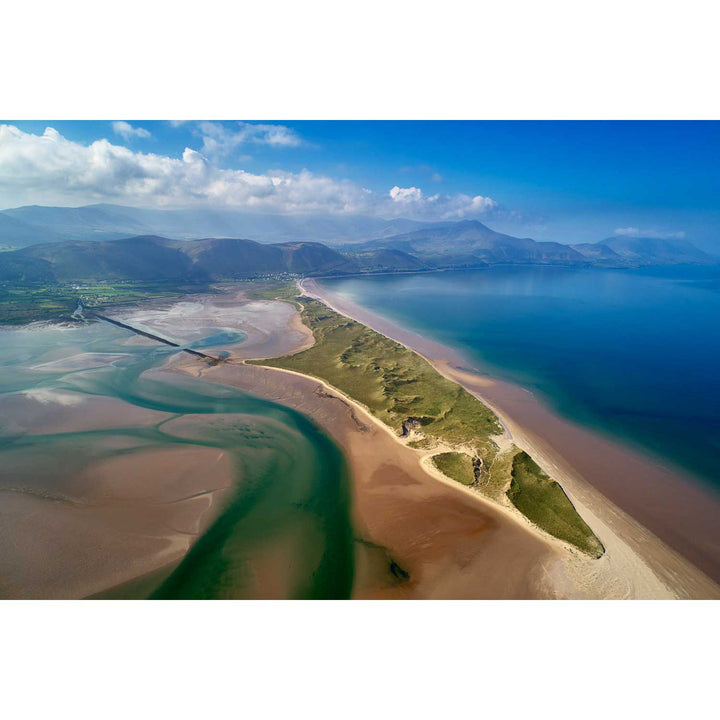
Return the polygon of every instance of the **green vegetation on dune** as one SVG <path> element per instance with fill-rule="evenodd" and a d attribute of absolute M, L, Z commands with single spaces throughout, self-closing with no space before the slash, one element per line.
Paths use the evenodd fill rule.
<path fill-rule="evenodd" d="M 468 486 L 473 485 L 476 481 L 476 469 L 474 459 L 466 453 L 450 452 L 435 454 L 432 458 L 434 465 L 446 476 L 463 484 Z"/>
<path fill-rule="evenodd" d="M 513 448 L 501 454 L 492 438 L 504 431 L 493 412 L 459 385 L 445 378 L 417 353 L 355 321 L 337 313 L 315 299 L 298 296 L 291 283 L 260 287 L 254 296 L 300 303 L 303 322 L 312 330 L 316 341 L 312 347 L 294 355 L 253 362 L 262 365 L 291 370 L 322 379 L 359 402 L 400 436 L 408 437 L 410 447 L 429 449 L 438 446 L 450 446 L 456 450 L 435 455 L 432 460 L 441 472 L 465 485 L 472 485 L 495 501 L 502 502 L 506 494 L 518 510 L 546 532 L 570 543 L 592 556 L 599 557 L 605 550 L 576 511 L 559 484 L 544 474 L 528 455 Z"/>
<path fill-rule="evenodd" d="M 560 485 L 545 474 L 530 456 L 524 452 L 519 452 L 514 456 L 512 466 L 512 481 L 507 494 L 512 503 L 527 517 L 534 523 L 551 534 L 574 545 L 586 553 L 599 558 L 604 552 L 603 546 L 577 512 Z"/>
<path fill-rule="evenodd" d="M 416 353 L 357 322 L 334 312 L 317 300 L 301 297 L 302 318 L 315 334 L 316 345 L 295 355 L 262 361 L 262 364 L 289 369 L 321 378 L 365 405 L 371 413 L 399 434 L 420 430 L 424 436 L 433 440 L 471 447 L 484 457 L 493 456 L 497 449 L 490 436 L 503 432 L 495 415 L 460 386 L 443 377 L 423 358 Z"/>

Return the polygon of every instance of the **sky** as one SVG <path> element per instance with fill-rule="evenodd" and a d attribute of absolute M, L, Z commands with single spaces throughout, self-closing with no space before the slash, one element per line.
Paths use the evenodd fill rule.
<path fill-rule="evenodd" d="M 262 121 L 175 121 L 0 121 L 0 209 L 30 204 L 76 206 L 101 202 L 147 207 L 232 207 L 252 212 L 291 213 L 354 213 L 435 221 L 478 219 L 495 229 L 540 240 L 592 242 L 617 234 L 687 239 L 706 249 L 720 251 L 720 122 L 419 121 Z"/>

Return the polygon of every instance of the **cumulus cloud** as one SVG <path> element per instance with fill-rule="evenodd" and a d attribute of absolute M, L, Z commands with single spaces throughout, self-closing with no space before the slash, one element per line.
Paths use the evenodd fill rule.
<path fill-rule="evenodd" d="M 479 196 L 471 196 L 464 194 L 449 195 L 445 194 L 424 195 L 421 189 L 416 187 L 402 188 L 395 186 L 390 190 L 389 196 L 396 208 L 401 208 L 416 217 L 428 217 L 448 220 L 479 216 L 484 215 L 497 208 L 497 203 L 489 197 Z"/>
<path fill-rule="evenodd" d="M 614 230 L 615 235 L 631 237 L 646 237 L 660 239 L 684 239 L 686 234 L 684 231 L 673 232 L 669 232 L 651 229 L 645 230 L 634 227 L 621 227 Z"/>
<path fill-rule="evenodd" d="M 422 200 L 422 193 L 421 189 L 415 187 L 405 188 L 401 188 L 395 185 L 390 191 L 390 196 L 393 202 L 409 204 L 418 202 Z"/>
<path fill-rule="evenodd" d="M 274 170 L 262 175 L 238 170 L 221 169 L 213 164 L 201 153 L 186 147 L 181 158 L 137 152 L 102 139 L 85 146 L 67 139 L 50 127 L 41 135 L 26 133 L 12 126 L 4 125 L 0 127 L 0 191 L 17 194 L 24 189 L 32 202 L 119 200 L 137 204 L 190 204 L 205 203 L 281 211 L 316 210 L 343 211 L 364 203 L 364 191 L 353 184 L 315 175 L 307 171 L 295 173 Z"/>
<path fill-rule="evenodd" d="M 119 135 L 128 141 L 135 137 L 143 139 L 148 139 L 152 137 L 151 133 L 145 129 L 140 127 L 134 127 L 129 123 L 125 121 L 116 121 L 112 123 L 112 127 L 115 134 Z"/>
<path fill-rule="evenodd" d="M 302 138 L 293 130 L 283 125 L 240 122 L 234 123 L 229 127 L 220 122 L 202 121 L 197 124 L 196 133 L 202 138 L 203 144 L 201 150 L 206 156 L 213 157 L 225 156 L 240 146 L 249 144 L 266 145 L 276 147 L 296 147 L 302 144 Z"/>
<path fill-rule="evenodd" d="M 386 217 L 401 216 L 422 219 L 457 219 L 485 215 L 498 206 L 492 199 L 478 195 L 425 195 L 419 187 L 403 188 L 396 186 L 386 193 L 377 193 L 349 181 L 316 174 L 306 170 L 298 172 L 271 170 L 261 174 L 218 167 L 206 154 L 187 147 L 180 158 L 150 153 L 141 153 L 103 139 L 84 145 L 69 140 L 50 127 L 41 135 L 26 133 L 11 125 L 0 125 L 0 195 L 5 201 L 12 196 L 16 204 L 81 204 L 102 201 L 139 205 L 185 206 L 192 205 L 224 206 L 253 211 L 296 213 L 366 213 Z"/>

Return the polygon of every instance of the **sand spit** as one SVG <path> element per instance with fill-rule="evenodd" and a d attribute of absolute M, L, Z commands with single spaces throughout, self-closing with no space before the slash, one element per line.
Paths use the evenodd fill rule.
<path fill-rule="evenodd" d="M 426 452 L 408 447 L 405 442 L 353 400 L 319 380 L 287 370 L 245 364 L 235 352 L 228 362 L 214 367 L 175 355 L 161 371 L 185 372 L 217 383 L 227 384 L 280 403 L 311 416 L 342 448 L 350 466 L 353 485 L 353 523 L 356 530 L 356 575 L 353 598 L 671 598 L 685 595 L 708 596 L 715 590 L 711 582 L 687 591 L 656 575 L 645 561 L 585 506 L 580 510 L 599 532 L 609 551 L 600 561 L 593 560 L 532 526 L 514 508 L 498 506 L 472 490 L 445 478 L 427 462 Z M 243 353 L 244 357 L 270 357 L 273 342 Z M 306 337 L 298 349 L 309 345 Z"/>
<path fill-rule="evenodd" d="M 445 376 L 463 386 L 495 411 L 514 442 L 532 455 L 546 471 L 560 481 L 573 502 L 608 550 L 600 561 L 588 561 L 575 554 L 565 554 L 549 572 L 547 580 L 561 597 L 720 597 L 720 588 L 711 578 L 720 578 L 720 499 L 710 491 L 639 454 L 555 416 L 525 389 L 478 375 L 467 368 L 467 362 L 457 352 L 403 328 L 319 286 L 312 279 L 301 282 L 303 293 L 316 297 L 338 311 L 421 353 Z"/>
<path fill-rule="evenodd" d="M 227 384 L 286 405 L 310 416 L 342 446 L 351 469 L 353 484 L 353 519 L 356 532 L 356 575 L 353 598 L 541 598 L 554 596 L 544 581 L 557 559 L 556 548 L 507 516 L 503 511 L 454 483 L 439 482 L 420 466 L 421 453 L 405 446 L 359 406 L 317 380 L 283 370 L 232 363 L 209 368 L 193 361 L 174 365 L 174 370 L 198 374 L 210 381 Z"/>

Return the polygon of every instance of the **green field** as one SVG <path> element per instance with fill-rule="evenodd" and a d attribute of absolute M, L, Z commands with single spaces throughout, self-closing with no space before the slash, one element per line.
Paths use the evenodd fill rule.
<path fill-rule="evenodd" d="M 67 320 L 75 309 L 80 299 L 87 308 L 99 308 L 111 305 L 130 304 L 144 300 L 178 296 L 191 293 L 207 292 L 211 289 L 205 284 L 181 284 L 170 282 L 157 282 L 153 283 L 124 281 L 108 282 L 73 282 L 57 284 L 36 284 L 0 283 L 0 324 L 21 324 L 42 320 Z"/>
<path fill-rule="evenodd" d="M 475 472 L 475 464 L 472 457 L 465 453 L 451 452 L 447 452 L 432 456 L 432 461 L 437 468 L 446 476 L 462 484 L 469 486 L 473 485 L 476 481 Z"/>
<path fill-rule="evenodd" d="M 560 485 L 547 476 L 527 453 L 519 452 L 514 456 L 512 466 L 512 481 L 507 494 L 512 503 L 531 521 L 551 534 L 574 545 L 588 554 L 599 558 L 603 554 L 604 548 L 588 526 L 577 513 L 574 507 Z"/>
<path fill-rule="evenodd" d="M 474 485 L 492 500 L 501 501 L 506 493 L 519 510 L 545 531 L 572 544 L 590 555 L 599 556 L 603 551 L 600 543 L 577 513 L 559 485 L 540 471 L 532 474 L 527 463 L 517 459 L 525 456 L 536 467 L 535 463 L 525 454 L 514 449 L 501 454 L 491 436 L 502 434 L 502 428 L 493 412 L 459 385 L 445 378 L 418 354 L 359 323 L 335 312 L 319 301 L 306 297 L 299 297 L 290 283 L 259 287 L 255 296 L 301 303 L 303 322 L 314 332 L 315 346 L 294 355 L 259 361 L 255 364 L 288 369 L 320 378 L 366 406 L 370 412 L 401 436 L 410 436 L 409 446 L 426 449 L 449 445 L 456 450 L 435 456 L 434 461 L 441 472 L 466 485 Z M 482 469 L 476 477 L 473 465 L 473 456 L 482 460 Z"/>

